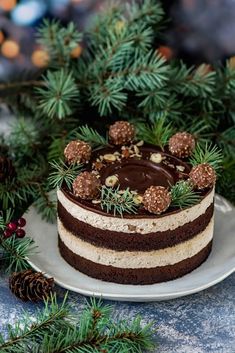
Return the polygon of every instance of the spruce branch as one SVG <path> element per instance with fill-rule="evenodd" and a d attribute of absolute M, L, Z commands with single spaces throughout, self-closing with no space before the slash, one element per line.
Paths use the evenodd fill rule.
<path fill-rule="evenodd" d="M 78 132 L 76 132 L 75 136 L 76 138 L 89 143 L 93 148 L 106 146 L 109 145 L 108 141 L 108 137 L 107 135 L 104 137 L 101 135 L 95 130 L 87 125 L 83 125 L 85 126 L 80 126 Z"/>
<path fill-rule="evenodd" d="M 18 239 L 13 235 L 11 238 L 5 239 L 1 234 L 0 239 L 0 248 L 3 250 L 2 257 L 7 262 L 8 266 L 6 270 L 7 273 L 13 272 L 17 272 L 21 271 L 30 267 L 27 261 L 29 255 L 35 252 L 36 248 L 36 247 L 33 240 L 29 238 Z"/>
<path fill-rule="evenodd" d="M 171 124 L 170 123 L 166 124 L 166 120 L 164 116 L 159 119 L 155 119 L 157 120 L 152 124 L 151 125 L 145 124 L 140 123 L 137 127 L 138 131 L 137 132 L 138 139 L 143 140 L 148 143 L 156 145 L 163 149 L 166 144 L 167 144 L 169 139 L 173 134 L 173 129 Z"/>
<path fill-rule="evenodd" d="M 136 317 L 132 321 L 128 320 L 116 321 L 112 320 L 112 314 L 110 306 L 104 305 L 99 301 L 92 299 L 89 305 L 88 303 L 81 315 L 81 319 L 77 322 L 71 312 L 71 310 L 66 303 L 66 297 L 60 306 L 53 295 L 51 299 L 45 302 L 45 308 L 37 311 L 36 320 L 33 320 L 27 315 L 13 327 L 9 327 L 7 339 L 0 335 L 0 351 L 3 353 L 19 353 L 23 352 L 28 353 L 78 353 L 94 353 L 107 352 L 122 353 L 131 352 L 129 353 L 143 352 L 154 347 L 152 323 L 142 326 L 140 317 Z"/>
<path fill-rule="evenodd" d="M 130 213 L 135 214 L 137 211 L 137 206 L 135 202 L 134 201 L 134 197 L 133 193 L 130 192 L 129 188 L 122 192 L 119 189 L 119 187 L 115 189 L 104 186 L 102 186 L 101 191 L 101 208 L 107 212 L 108 213 L 113 213 L 115 217 L 115 215 L 120 215 L 122 218 L 124 213 Z"/>
<path fill-rule="evenodd" d="M 8 325 L 8 339 L 4 340 L 3 336 L 0 335 L 0 349 L 1 353 L 16 353 L 23 352 L 27 353 L 32 351 L 30 347 L 37 347 L 43 339 L 45 334 L 52 335 L 54 334 L 55 330 L 62 330 L 65 328 L 67 329 L 70 325 L 69 320 L 73 319 L 72 318 L 69 306 L 66 302 L 67 300 L 67 293 L 65 296 L 61 304 L 58 303 L 56 295 L 54 294 L 48 299 L 44 301 L 44 306 L 43 310 L 36 310 L 36 320 L 32 320 L 25 311 L 23 319 L 17 322 L 14 326 Z"/>
<path fill-rule="evenodd" d="M 54 161 L 50 163 L 51 167 L 56 171 L 51 172 L 50 177 L 49 175 L 48 181 L 51 187 L 56 188 L 61 188 L 62 184 L 65 183 L 70 190 L 71 187 L 73 182 L 77 175 L 81 172 L 83 168 L 83 164 L 75 164 L 67 165 L 61 160 L 58 162 Z"/>
<path fill-rule="evenodd" d="M 221 150 L 216 146 L 211 143 L 206 143 L 206 144 L 204 148 L 199 145 L 198 143 L 190 159 L 190 162 L 193 166 L 204 163 L 208 163 L 218 172 L 221 167 L 221 166 L 223 158 Z"/>
<path fill-rule="evenodd" d="M 79 99 L 79 92 L 76 84 L 71 72 L 68 72 L 62 69 L 56 72 L 48 71 L 46 76 L 43 77 L 45 82 L 45 88 L 36 88 L 35 90 L 39 97 L 39 108 L 42 109 L 43 113 L 50 118 L 57 118 L 62 119 L 70 115 L 74 112 L 74 108 L 78 105 Z"/>
<path fill-rule="evenodd" d="M 52 191 L 50 192 L 49 192 L 44 188 L 40 185 L 39 188 L 39 197 L 35 200 L 34 205 L 41 216 L 43 220 L 44 219 L 48 222 L 53 223 L 56 219 L 57 212 L 57 208 L 56 195 L 54 195 Z"/>
<path fill-rule="evenodd" d="M 54 20 L 50 21 L 45 19 L 42 25 L 38 31 L 38 40 L 39 44 L 46 48 L 49 54 L 50 59 L 49 66 L 55 68 L 68 67 L 72 59 L 71 56 L 71 51 L 76 48 L 79 43 L 82 39 L 82 34 L 78 32 L 74 23 L 68 23 L 67 27 L 63 27 L 58 21 Z"/>
<path fill-rule="evenodd" d="M 171 202 L 171 206 L 176 207 L 185 208 L 190 207 L 199 202 L 200 198 L 200 195 L 193 190 L 193 187 L 189 181 L 185 181 L 183 180 L 176 183 L 176 184 L 171 187 L 171 197 L 172 201 Z"/>

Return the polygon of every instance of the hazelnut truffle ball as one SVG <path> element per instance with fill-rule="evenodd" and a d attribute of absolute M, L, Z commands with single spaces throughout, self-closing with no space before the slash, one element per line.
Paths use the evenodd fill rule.
<path fill-rule="evenodd" d="M 158 214 L 160 214 L 164 212 L 170 206 L 171 200 L 171 195 L 170 193 L 165 187 L 161 186 L 150 186 L 145 192 L 143 198 L 143 204 L 145 209 L 151 213 Z"/>
<path fill-rule="evenodd" d="M 169 151 L 174 155 L 180 158 L 184 158 L 189 157 L 192 153 L 195 147 L 195 141 L 194 137 L 190 134 L 186 132 L 179 132 L 172 136 L 169 141 Z"/>
<path fill-rule="evenodd" d="M 134 139 L 135 135 L 135 129 L 133 125 L 126 121 L 118 121 L 109 127 L 109 136 L 111 143 L 113 143 L 115 145 L 124 145 L 130 142 Z"/>
<path fill-rule="evenodd" d="M 82 199 L 87 200 L 91 200 L 96 198 L 99 194 L 100 190 L 99 191 L 101 184 L 99 178 L 93 173 L 85 171 L 85 172 L 80 173 L 76 178 L 73 183 L 73 191 L 74 195 L 81 198 Z"/>
<path fill-rule="evenodd" d="M 211 165 L 207 163 L 203 163 L 193 167 L 189 175 L 189 178 L 195 188 L 199 190 L 212 187 L 215 184 L 216 180 L 216 175 L 215 171 Z"/>
<path fill-rule="evenodd" d="M 83 141 L 77 140 L 73 140 L 75 141 L 71 141 L 66 147 L 64 151 L 64 155 L 66 160 L 69 164 L 78 163 L 76 164 L 83 163 L 89 161 L 91 154 L 91 146 L 87 143 Z"/>

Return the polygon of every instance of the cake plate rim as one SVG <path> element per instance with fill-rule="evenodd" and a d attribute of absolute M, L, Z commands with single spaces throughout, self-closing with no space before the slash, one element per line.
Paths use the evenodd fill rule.
<path fill-rule="evenodd" d="M 28 263 L 37 271 L 43 272 L 46 277 L 54 277 L 55 283 L 66 289 L 88 296 L 92 296 L 112 300 L 139 302 L 156 301 L 168 300 L 193 294 L 206 289 L 222 281 L 235 271 L 235 256 L 233 231 L 235 228 L 235 208 L 222 196 L 216 195 L 215 200 L 215 237 L 212 248 L 212 251 L 207 260 L 195 270 L 184 276 L 175 280 L 166 282 L 148 285 L 126 285 L 101 281 L 87 276 L 74 269 L 60 256 L 57 244 L 57 235 L 56 224 L 52 225 L 41 218 L 32 205 L 24 216 L 27 222 L 26 229 L 26 233 L 34 239 L 36 244 L 42 250 L 28 256 Z M 54 235 L 48 235 L 52 238 L 47 238 L 47 233 L 54 233 Z M 217 269 L 220 266 L 219 270 L 213 272 L 213 268 Z M 75 285 L 70 283 L 77 280 Z M 198 281 L 198 285 L 193 283 Z M 44 240 L 48 240 L 47 244 Z"/>

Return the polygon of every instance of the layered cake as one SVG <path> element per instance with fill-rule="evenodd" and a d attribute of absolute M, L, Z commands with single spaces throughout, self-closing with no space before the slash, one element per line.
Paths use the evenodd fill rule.
<path fill-rule="evenodd" d="M 172 136 L 164 148 L 135 139 L 135 128 L 127 122 L 119 121 L 110 127 L 107 145 L 92 150 L 89 143 L 79 140 L 70 142 L 65 150 L 65 159 L 68 165 L 82 164 L 83 168 L 73 181 L 71 188 L 65 182 L 58 191 L 58 223 L 59 247 L 61 255 L 71 266 L 87 275 L 101 280 L 125 284 L 149 284 L 172 280 L 184 275 L 201 265 L 209 255 L 212 245 L 214 220 L 213 213 L 214 188 L 216 177 L 213 167 L 207 163 L 196 164 L 192 156 L 196 143 L 193 136 L 185 132 L 178 133 Z"/>

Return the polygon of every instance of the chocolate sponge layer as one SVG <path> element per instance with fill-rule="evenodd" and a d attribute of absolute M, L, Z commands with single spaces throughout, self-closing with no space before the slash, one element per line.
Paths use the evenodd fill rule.
<path fill-rule="evenodd" d="M 65 228 L 79 238 L 96 246 L 107 248 L 118 251 L 146 251 L 162 249 L 166 247 L 170 247 L 192 238 L 203 231 L 209 223 L 213 215 L 214 207 L 213 203 L 207 208 L 206 212 L 193 221 L 185 224 L 184 225 L 173 230 L 169 230 L 162 232 L 157 232 L 144 234 L 134 233 L 126 233 L 115 231 L 104 230 L 90 225 L 78 220 L 68 213 L 59 201 L 58 204 L 58 216 Z"/>
<path fill-rule="evenodd" d="M 196 255 L 192 257 L 179 262 L 173 265 L 151 268 L 131 269 L 119 268 L 95 263 L 80 256 L 74 253 L 69 249 L 66 246 L 59 237 L 59 248 L 61 255 L 72 267 L 89 276 L 101 280 L 123 284 L 133 284 L 135 285 L 142 284 L 140 285 L 157 283 L 172 280 L 178 278 L 190 272 L 202 264 L 210 254 L 212 245 L 212 241 Z"/>

